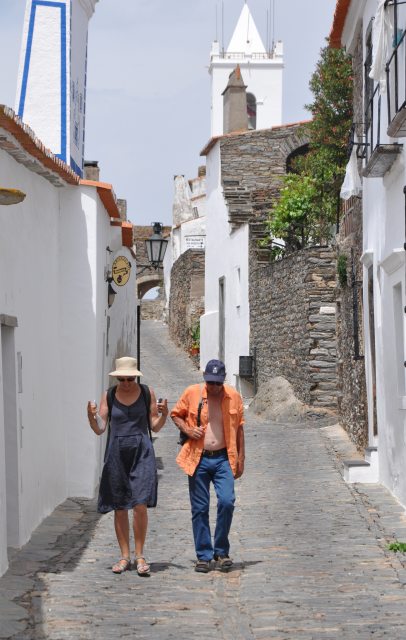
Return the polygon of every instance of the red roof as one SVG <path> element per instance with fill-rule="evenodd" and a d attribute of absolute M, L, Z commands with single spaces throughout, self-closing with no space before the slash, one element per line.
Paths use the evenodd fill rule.
<path fill-rule="evenodd" d="M 342 48 L 342 35 L 345 23 L 348 13 L 351 2 L 351 0 L 337 0 L 333 23 L 330 33 L 329 40 L 330 46 L 333 48 Z"/>
<path fill-rule="evenodd" d="M 44 167 L 53 174 L 57 174 L 65 183 L 77 185 L 79 182 L 79 177 L 68 165 L 58 158 L 48 149 L 44 145 L 30 128 L 29 126 L 23 123 L 13 110 L 6 106 L 0 104 L 0 127 L 10 133 L 24 151 L 32 157 L 36 158 L 41 164 Z"/>
<path fill-rule="evenodd" d="M 117 204 L 116 197 L 114 193 L 113 188 L 111 184 L 96 181 L 86 180 L 80 180 L 80 184 L 86 186 L 91 186 L 96 187 L 99 196 L 106 210 L 111 218 L 120 218 L 120 213 Z"/>

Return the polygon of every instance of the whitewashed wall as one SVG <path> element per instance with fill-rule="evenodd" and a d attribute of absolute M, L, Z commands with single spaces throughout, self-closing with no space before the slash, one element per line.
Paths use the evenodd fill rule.
<path fill-rule="evenodd" d="M 406 382 L 404 362 L 406 358 L 405 343 L 405 252 L 403 246 L 405 240 L 404 199 L 403 188 L 406 183 L 405 154 L 404 150 L 383 178 L 363 178 L 363 253 L 362 261 L 364 265 L 363 314 L 365 337 L 365 359 L 368 403 L 369 445 L 378 445 L 379 467 L 379 480 L 406 506 L 406 419 Z M 343 41 L 349 51 L 353 49 L 357 34 L 356 27 L 362 23 L 364 48 L 365 53 L 366 32 L 377 9 L 377 0 L 367 0 L 359 3 L 352 1 L 343 33 Z M 386 133 L 387 125 L 386 95 L 382 95 L 381 144 L 397 142 L 405 144 L 405 140 L 389 138 Z M 374 328 L 370 327 L 370 315 L 368 289 L 368 269 L 372 269 L 374 294 Z M 375 343 L 376 365 L 376 390 L 374 386 L 372 348 L 372 339 Z M 378 436 L 374 437 L 374 397 L 376 393 Z M 398 26 L 405 28 L 405 23 Z"/>
<path fill-rule="evenodd" d="M 261 62 L 252 61 L 236 60 L 223 62 L 213 66 L 211 86 L 212 100 L 212 137 L 222 135 L 224 131 L 223 126 L 223 93 L 227 86 L 230 74 L 239 63 L 244 82 L 247 87 L 247 93 L 252 93 L 257 99 L 257 129 L 264 129 L 280 125 L 282 121 L 282 99 L 283 67 L 282 60 Z"/>
<path fill-rule="evenodd" d="M 61 404 L 64 388 L 61 372 L 58 299 L 59 293 L 59 191 L 42 178 L 28 171 L 0 150 L 0 173 L 3 184 L 20 188 L 28 194 L 23 204 L 0 208 L 2 231 L 0 235 L 0 313 L 16 317 L 19 326 L 14 329 L 15 353 L 9 356 L 0 391 L 2 397 L 7 381 L 14 383 L 14 398 L 8 398 L 7 405 L 17 400 L 17 422 L 3 424 L 3 411 L 0 412 L 1 439 L 5 438 L 9 444 L 0 452 L 0 469 L 8 468 L 8 477 L 9 519 L 3 502 L 0 522 L 14 522 L 14 532 L 8 544 L 18 547 L 27 541 L 32 531 L 55 506 L 65 498 L 66 472 L 64 451 L 64 426 L 61 414 Z M 16 365 L 16 353 L 22 353 L 22 392 L 18 394 L 15 370 L 11 381 L 8 375 Z M 0 538 L 1 558 L 0 572 L 5 571 L 7 559 L 7 538 Z M 3 485 L 0 494 L 5 494 Z M 5 536 L 3 524 L 1 534 Z"/>
<path fill-rule="evenodd" d="M 220 145 L 218 142 L 207 156 L 207 202 L 206 233 L 205 292 L 205 312 L 201 319 L 201 368 L 208 360 L 219 356 L 219 278 L 225 277 L 225 360 L 228 382 L 237 386 L 244 394 L 248 391 L 235 374 L 238 374 L 240 355 L 249 355 L 249 311 L 248 288 L 248 225 L 244 225 L 231 233 L 228 221 L 228 213 L 221 184 Z"/>
<path fill-rule="evenodd" d="M 110 311 L 109 350 L 106 354 L 107 315 L 107 283 L 105 279 L 105 267 L 110 265 L 114 255 L 105 250 L 120 243 L 121 228 L 111 227 L 109 217 L 100 200 L 95 187 L 75 187 L 55 188 L 46 180 L 17 163 L 0 149 L 0 172 L 3 184 L 21 189 L 28 195 L 22 204 L 0 208 L 2 231 L 0 238 L 0 315 L 17 317 L 17 328 L 1 327 L 3 356 L 0 360 L 0 574 L 7 569 L 7 521 L 10 527 L 8 545 L 20 546 L 27 542 L 33 530 L 55 507 L 69 496 L 93 496 L 99 477 L 104 442 L 91 431 L 87 421 L 86 404 L 89 399 L 99 399 L 108 382 L 107 373 L 116 354 L 135 352 L 135 265 L 128 248 L 116 250 L 134 263 L 130 281 L 118 294 Z M 15 402 L 15 414 L 5 425 L 4 414 L 8 407 L 12 410 Z M 22 355 L 22 369 L 19 377 L 17 353 Z M 19 378 L 23 386 L 18 390 Z"/>
<path fill-rule="evenodd" d="M 192 191 L 189 186 L 189 181 L 182 175 L 177 175 L 174 180 L 173 225 L 163 264 L 164 270 L 164 280 L 166 307 L 168 313 L 171 283 L 171 268 L 176 261 L 188 248 L 205 248 L 206 223 L 205 219 L 206 209 L 206 179 L 204 175 L 191 180 Z M 193 207 L 197 209 L 198 217 L 194 217 Z"/>

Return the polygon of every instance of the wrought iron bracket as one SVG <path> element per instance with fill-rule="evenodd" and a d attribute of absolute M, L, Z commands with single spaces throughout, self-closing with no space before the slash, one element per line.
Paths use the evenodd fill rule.
<path fill-rule="evenodd" d="M 149 264 L 140 264 L 142 265 L 137 264 L 136 268 L 137 276 L 141 274 L 148 269 L 153 269 L 157 271 L 164 269 L 162 265 L 155 265 L 152 263 Z"/>

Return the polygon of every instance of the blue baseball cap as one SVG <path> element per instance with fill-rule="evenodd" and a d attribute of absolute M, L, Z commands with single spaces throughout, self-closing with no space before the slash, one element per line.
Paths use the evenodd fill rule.
<path fill-rule="evenodd" d="M 226 377 L 226 373 L 225 366 L 223 362 L 219 360 L 214 359 L 207 362 L 203 377 L 206 382 L 219 382 L 223 383 Z"/>

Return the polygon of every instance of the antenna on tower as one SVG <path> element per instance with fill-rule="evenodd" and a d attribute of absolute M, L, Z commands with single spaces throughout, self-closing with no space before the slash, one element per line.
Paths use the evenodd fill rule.
<path fill-rule="evenodd" d="M 222 51 L 224 55 L 224 0 L 222 0 Z"/>
<path fill-rule="evenodd" d="M 267 8 L 266 17 L 267 15 L 266 20 L 266 47 L 269 55 L 270 52 L 269 39 L 269 11 Z"/>
<path fill-rule="evenodd" d="M 218 42 L 218 5 L 216 2 L 215 11 L 215 41 Z"/>
<path fill-rule="evenodd" d="M 275 43 L 275 4 L 276 0 L 272 0 L 273 4 L 272 23 L 272 50 L 274 49 Z"/>

